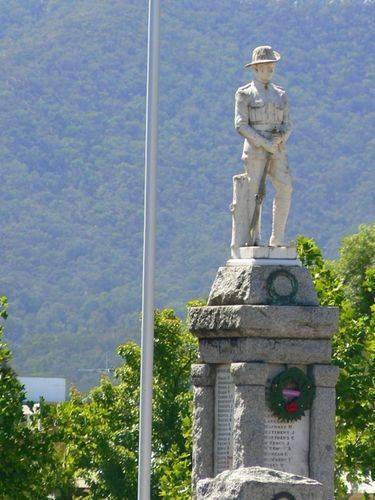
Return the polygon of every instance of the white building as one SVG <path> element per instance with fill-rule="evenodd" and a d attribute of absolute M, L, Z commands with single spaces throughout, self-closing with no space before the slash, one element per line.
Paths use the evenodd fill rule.
<path fill-rule="evenodd" d="M 23 385 L 26 393 L 26 400 L 38 402 L 41 397 L 47 402 L 54 403 L 66 401 L 66 378 L 48 377 L 22 377 L 24 376 L 18 378 L 19 382 Z"/>

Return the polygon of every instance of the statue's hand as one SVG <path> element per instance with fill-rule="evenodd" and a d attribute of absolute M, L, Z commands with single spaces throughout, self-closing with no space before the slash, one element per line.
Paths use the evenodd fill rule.
<path fill-rule="evenodd" d="M 268 152 L 272 154 L 274 154 L 278 152 L 278 144 L 274 144 L 274 142 L 266 139 L 262 145 L 264 149 Z"/>
<path fill-rule="evenodd" d="M 272 139 L 272 144 L 277 146 L 283 142 L 283 138 L 281 134 L 279 133 L 274 133 Z"/>

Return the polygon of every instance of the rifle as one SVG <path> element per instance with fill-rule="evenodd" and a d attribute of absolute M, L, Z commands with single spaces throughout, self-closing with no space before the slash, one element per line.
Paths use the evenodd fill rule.
<path fill-rule="evenodd" d="M 267 175 L 272 159 L 272 153 L 268 153 L 268 155 L 266 163 L 259 186 L 258 192 L 255 196 L 255 207 L 250 226 L 249 230 L 250 236 L 250 241 L 254 242 L 254 234 L 255 230 L 259 217 L 260 209 L 262 205 L 266 192 L 266 181 Z"/>
<path fill-rule="evenodd" d="M 266 180 L 268 172 L 272 159 L 273 153 L 268 153 L 267 159 L 259 186 L 258 192 L 255 197 L 256 203 L 249 230 L 250 241 L 254 242 L 254 234 L 257 223 L 259 217 L 260 209 L 262 205 L 266 192 Z M 278 127 L 274 127 L 272 131 L 272 135 L 279 133 L 280 131 Z"/>

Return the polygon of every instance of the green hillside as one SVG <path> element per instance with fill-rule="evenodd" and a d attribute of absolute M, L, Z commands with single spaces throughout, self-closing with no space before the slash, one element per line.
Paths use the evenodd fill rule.
<path fill-rule="evenodd" d="M 106 351 L 114 364 L 114 346 L 130 338 L 139 338 L 139 326 L 143 209 L 143 160 L 147 2 L 143 0 L 0 0 L 0 113 L 3 128 L 0 140 L 1 293 L 10 296 L 10 318 L 7 327 L 15 358 L 15 365 L 21 374 L 61 375 L 85 388 L 98 379 L 77 369 L 103 366 Z M 157 305 L 172 306 L 183 314 L 185 300 L 206 295 L 218 266 L 229 256 L 231 177 L 241 171 L 241 140 L 233 128 L 233 99 L 235 90 L 251 77 L 243 67 L 255 45 L 270 43 L 283 54 L 275 80 L 289 91 L 295 128 L 290 140 L 289 155 L 296 185 L 288 231 L 291 238 L 300 233 L 313 237 L 332 258 L 343 236 L 354 232 L 359 224 L 374 220 L 373 136 L 374 70 L 373 2 L 355 1 L 342 2 L 271 0 L 179 0 L 162 0 Z M 270 195 L 265 209 L 265 233 L 269 232 Z"/>

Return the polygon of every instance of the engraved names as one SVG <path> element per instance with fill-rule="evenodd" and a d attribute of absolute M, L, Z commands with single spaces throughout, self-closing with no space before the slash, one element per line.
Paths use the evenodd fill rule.
<path fill-rule="evenodd" d="M 292 422 L 283 422 L 273 415 L 270 409 L 266 408 L 265 417 L 265 447 L 264 452 L 265 466 L 271 468 L 308 477 L 309 473 L 308 461 L 309 441 L 309 412 L 299 420 Z"/>
<path fill-rule="evenodd" d="M 225 470 L 232 468 L 232 433 L 233 417 L 234 395 L 234 385 L 230 373 L 230 364 L 226 365 L 218 365 L 216 373 L 215 396 L 215 475 Z"/>

